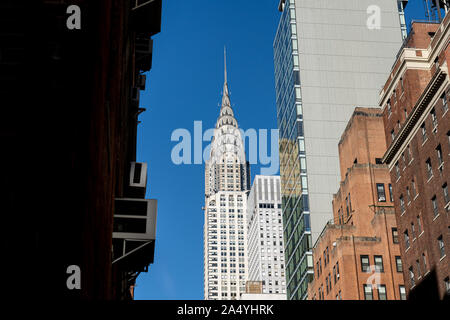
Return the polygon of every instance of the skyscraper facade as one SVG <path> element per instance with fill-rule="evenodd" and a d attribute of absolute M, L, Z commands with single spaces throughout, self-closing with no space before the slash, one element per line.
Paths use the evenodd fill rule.
<path fill-rule="evenodd" d="M 224 81 L 222 102 L 219 116 L 217 120 L 211 145 L 210 157 L 205 163 L 204 249 L 204 296 L 205 300 L 230 299 L 238 299 L 245 290 L 247 275 L 247 245 L 246 238 L 247 228 L 246 217 L 247 197 L 250 187 L 250 168 L 246 158 L 243 141 L 230 101 L 227 81 L 226 66 L 225 62 L 225 81 Z"/>
<path fill-rule="evenodd" d="M 281 197 L 280 176 L 268 176 L 256 175 L 248 198 L 247 206 L 248 236 L 248 276 L 250 281 L 262 281 L 262 293 L 267 294 L 286 294 L 284 247 L 281 208 Z"/>
<path fill-rule="evenodd" d="M 306 299 L 308 282 L 313 278 L 313 261 L 310 249 L 325 225 L 332 217 L 332 198 L 339 185 L 339 166 L 337 145 L 355 106 L 368 107 L 377 106 L 379 90 L 383 84 L 405 35 L 404 14 L 403 10 L 408 1 L 386 0 L 344 0 L 336 1 L 314 0 L 280 0 L 279 9 L 282 13 L 274 42 L 274 58 L 278 127 L 280 131 L 279 148 L 287 280 L 288 299 Z"/>

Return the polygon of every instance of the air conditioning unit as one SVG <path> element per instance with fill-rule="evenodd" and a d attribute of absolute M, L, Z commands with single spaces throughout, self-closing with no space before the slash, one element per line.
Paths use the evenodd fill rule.
<path fill-rule="evenodd" d="M 153 40 L 145 35 L 137 35 L 135 43 L 136 62 L 136 66 L 139 70 L 146 71 L 150 71 L 152 64 L 152 60 Z"/>
<path fill-rule="evenodd" d="M 135 162 L 131 162 L 130 167 L 129 175 L 125 193 L 127 197 L 138 198 L 143 199 L 145 196 L 147 183 L 148 167 L 146 163 Z"/>
<path fill-rule="evenodd" d="M 154 199 L 115 198 L 115 205 L 114 221 L 113 234 L 113 238 L 118 239 L 148 240 L 147 241 L 155 240 L 156 228 L 157 200 Z"/>

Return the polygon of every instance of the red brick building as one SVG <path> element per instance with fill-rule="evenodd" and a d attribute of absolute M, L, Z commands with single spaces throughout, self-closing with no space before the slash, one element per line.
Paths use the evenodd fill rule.
<path fill-rule="evenodd" d="M 448 188 L 450 173 L 449 167 L 450 155 L 450 114 L 448 110 L 449 87 L 448 62 L 450 55 L 448 44 L 450 39 L 450 17 L 446 16 L 442 23 L 413 23 L 410 34 L 398 55 L 389 77 L 380 95 L 380 105 L 383 109 L 384 128 L 388 148 L 382 160 L 389 166 L 395 202 L 395 212 L 397 220 L 406 290 L 409 299 L 442 299 L 449 291 L 449 260 L 447 256 L 450 244 L 450 223 L 449 214 L 450 198 Z"/>
<path fill-rule="evenodd" d="M 316 263 L 314 279 L 308 286 L 308 299 L 327 300 L 340 299 L 351 300 L 398 300 L 406 298 L 403 277 L 400 250 L 397 239 L 397 230 L 390 189 L 390 178 L 387 166 L 380 163 L 386 148 L 381 110 L 377 108 L 356 108 L 342 136 L 339 146 L 339 152 L 341 172 L 341 181 L 340 188 L 333 198 L 333 220 L 328 223 L 313 248 L 313 258 Z"/>

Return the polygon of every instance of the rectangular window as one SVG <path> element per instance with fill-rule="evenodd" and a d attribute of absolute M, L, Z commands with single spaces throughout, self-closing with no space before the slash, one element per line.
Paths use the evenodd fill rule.
<path fill-rule="evenodd" d="M 385 188 L 384 185 L 385 184 L 379 183 L 376 184 L 377 189 L 378 199 L 379 202 L 386 202 Z"/>
<path fill-rule="evenodd" d="M 390 202 L 393 202 L 394 201 L 393 194 L 392 184 L 389 184 L 389 188 Z"/>
<path fill-rule="evenodd" d="M 416 218 L 417 224 L 417 231 L 419 235 L 422 233 L 422 225 L 420 217 L 420 216 L 419 214 Z"/>
<path fill-rule="evenodd" d="M 422 276 L 421 275 L 421 270 L 420 261 L 418 260 L 416 260 L 416 265 L 418 277 Z"/>
<path fill-rule="evenodd" d="M 405 230 L 404 233 L 405 248 L 408 249 L 410 246 L 410 240 L 409 240 L 410 238 L 409 237 L 408 230 Z"/>
<path fill-rule="evenodd" d="M 394 244 L 398 244 L 399 243 L 398 234 L 398 229 L 396 228 L 392 228 L 392 232 L 393 242 Z"/>
<path fill-rule="evenodd" d="M 396 175 L 397 181 L 400 177 L 401 175 L 399 165 L 398 161 L 395 165 Z"/>
<path fill-rule="evenodd" d="M 400 297 L 401 300 L 406 300 L 406 290 L 404 286 L 403 285 L 399 285 L 399 289 Z"/>
<path fill-rule="evenodd" d="M 363 286 L 364 290 L 364 294 L 365 300 L 373 300 L 373 293 L 372 286 L 370 285 L 364 284 Z"/>
<path fill-rule="evenodd" d="M 439 248 L 440 258 L 443 258 L 445 255 L 445 245 L 443 240 L 443 236 L 441 236 L 443 235 L 439 236 L 438 240 L 438 244 Z"/>
<path fill-rule="evenodd" d="M 382 256 L 374 256 L 375 266 L 375 270 L 378 272 L 384 272 L 384 269 L 383 260 Z"/>
<path fill-rule="evenodd" d="M 403 272 L 403 270 L 402 261 L 400 256 L 396 256 L 395 258 L 396 262 L 396 271 L 399 272 Z"/>
<path fill-rule="evenodd" d="M 444 183 L 444 185 L 442 187 L 444 202 L 446 204 L 448 204 L 450 202 L 450 198 L 448 190 L 448 186 L 447 183 Z"/>
<path fill-rule="evenodd" d="M 410 285 L 411 288 L 415 286 L 415 277 L 412 265 L 409 269 Z"/>
<path fill-rule="evenodd" d="M 361 268 L 362 272 L 367 272 L 371 271 L 369 269 L 370 262 L 369 261 L 369 256 L 367 255 L 362 255 L 360 256 L 361 262 Z"/>
<path fill-rule="evenodd" d="M 408 205 L 411 201 L 411 195 L 409 187 L 406 187 L 406 193 Z"/>
<path fill-rule="evenodd" d="M 336 274 L 336 266 L 333 266 L 333 273 L 334 283 L 335 285 L 337 281 Z"/>
<path fill-rule="evenodd" d="M 414 223 L 411 223 L 411 233 L 412 239 L 415 239 L 416 238 L 415 231 L 415 227 Z"/>
<path fill-rule="evenodd" d="M 436 196 L 433 196 L 432 200 L 431 198 L 432 203 L 433 213 L 434 213 L 434 217 L 436 217 L 439 213 L 438 207 L 437 200 Z"/>
<path fill-rule="evenodd" d="M 427 175 L 428 179 L 431 179 L 433 175 L 432 164 L 431 165 L 431 160 L 429 157 L 426 161 L 426 162 Z"/>
<path fill-rule="evenodd" d="M 388 116 L 389 118 L 392 113 L 390 100 L 388 100 L 387 104 Z"/>
<path fill-rule="evenodd" d="M 433 108 L 430 113 L 433 127 L 435 129 L 437 126 L 437 119 L 435 109 Z"/>
<path fill-rule="evenodd" d="M 443 164 L 442 149 L 440 143 L 436 148 L 436 152 L 439 166 L 441 166 Z"/>
<path fill-rule="evenodd" d="M 422 253 L 422 260 L 424 268 L 424 272 L 426 273 L 428 269 L 427 265 L 427 261 L 425 253 Z"/>
<path fill-rule="evenodd" d="M 446 93 L 445 93 L 441 96 L 442 108 L 443 113 L 447 112 L 448 111 L 448 107 Z"/>
<path fill-rule="evenodd" d="M 399 198 L 400 202 L 400 205 L 401 213 L 404 213 L 405 211 L 405 203 L 403 195 L 402 194 Z"/>
<path fill-rule="evenodd" d="M 424 143 L 427 139 L 427 134 L 425 124 L 424 122 L 421 126 L 422 136 L 422 142 Z"/>
<path fill-rule="evenodd" d="M 379 300 L 387 300 L 386 290 L 386 286 L 384 285 L 377 285 L 378 290 L 378 294 Z"/>
<path fill-rule="evenodd" d="M 444 280 L 445 289 L 448 296 L 450 293 L 450 284 L 449 277 L 446 277 Z"/>
<path fill-rule="evenodd" d="M 417 191 L 416 187 L 415 182 L 416 181 L 412 180 L 412 187 L 411 192 L 412 190 L 412 196 L 415 198 L 417 194 Z"/>
<path fill-rule="evenodd" d="M 337 262 L 336 265 L 336 275 L 338 281 L 340 278 L 339 266 L 339 262 Z"/>

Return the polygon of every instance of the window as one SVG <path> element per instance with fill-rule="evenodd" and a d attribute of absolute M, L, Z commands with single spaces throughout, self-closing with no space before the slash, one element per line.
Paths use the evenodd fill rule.
<path fill-rule="evenodd" d="M 406 192 L 408 204 L 411 202 L 411 195 L 409 187 L 406 187 Z"/>
<path fill-rule="evenodd" d="M 369 256 L 367 255 L 362 255 L 360 256 L 361 262 L 361 268 L 362 272 L 367 272 L 371 271 L 369 269 Z"/>
<path fill-rule="evenodd" d="M 377 285 L 378 291 L 378 296 L 379 300 L 387 300 L 386 291 L 386 286 L 384 285 Z"/>
<path fill-rule="evenodd" d="M 391 202 L 395 201 L 393 199 L 393 193 L 392 184 L 389 184 L 389 188 L 390 202 Z"/>
<path fill-rule="evenodd" d="M 437 119 L 435 109 L 433 108 L 430 113 L 432 122 L 433 129 L 435 130 L 437 126 Z"/>
<path fill-rule="evenodd" d="M 442 97 L 441 95 L 442 109 L 443 113 L 447 112 L 448 111 L 448 107 L 446 93 L 443 93 Z"/>
<path fill-rule="evenodd" d="M 395 139 L 395 132 L 393 128 L 391 131 L 391 138 L 393 142 Z"/>
<path fill-rule="evenodd" d="M 397 180 L 399 179 L 401 175 L 400 172 L 399 164 L 398 161 L 395 165 L 396 175 Z"/>
<path fill-rule="evenodd" d="M 336 266 L 333 266 L 333 273 L 334 283 L 335 285 L 337 281 L 336 274 Z"/>
<path fill-rule="evenodd" d="M 446 277 L 444 280 L 445 287 L 447 295 L 448 294 L 450 294 L 450 284 L 449 277 Z"/>
<path fill-rule="evenodd" d="M 415 233 L 415 227 L 414 223 L 411 223 L 411 235 L 414 240 L 416 238 Z"/>
<path fill-rule="evenodd" d="M 433 196 L 432 200 L 431 198 L 432 203 L 433 213 L 434 213 L 434 217 L 437 217 L 438 213 L 439 214 L 437 201 L 436 196 Z"/>
<path fill-rule="evenodd" d="M 407 148 L 408 160 L 410 163 L 412 159 L 413 161 L 413 158 L 410 146 L 408 145 Z"/>
<path fill-rule="evenodd" d="M 405 211 L 405 203 L 403 195 L 400 195 L 399 199 L 400 201 L 400 205 L 401 213 L 404 213 Z"/>
<path fill-rule="evenodd" d="M 412 265 L 409 269 L 410 284 L 411 288 L 415 286 L 415 277 L 413 268 Z"/>
<path fill-rule="evenodd" d="M 402 285 L 399 286 L 400 298 L 402 300 L 406 300 L 406 291 L 404 286 Z"/>
<path fill-rule="evenodd" d="M 399 272 L 403 272 L 403 268 L 402 261 L 400 256 L 396 256 L 395 258 L 396 264 L 396 271 Z"/>
<path fill-rule="evenodd" d="M 377 183 L 376 185 L 377 189 L 378 199 L 379 202 L 386 202 L 386 200 L 385 189 L 384 184 Z"/>
<path fill-rule="evenodd" d="M 418 260 L 416 260 L 416 265 L 418 277 L 421 277 L 421 272 L 420 261 Z"/>
<path fill-rule="evenodd" d="M 440 258 L 443 258 L 445 255 L 445 245 L 443 240 L 443 236 L 441 236 L 443 235 L 439 236 L 438 241 L 439 250 L 440 254 Z"/>
<path fill-rule="evenodd" d="M 424 122 L 421 126 L 422 136 L 422 142 L 424 143 L 427 139 L 427 134 L 425 124 Z"/>
<path fill-rule="evenodd" d="M 390 100 L 388 100 L 387 103 L 388 117 L 390 117 L 392 113 Z"/>
<path fill-rule="evenodd" d="M 439 166 L 441 166 L 443 164 L 443 160 L 442 153 L 441 145 L 439 144 L 436 148 L 437 157 Z"/>
<path fill-rule="evenodd" d="M 426 273 L 428 269 L 427 264 L 426 256 L 425 253 L 422 253 L 422 260 L 424 268 L 424 272 Z"/>
<path fill-rule="evenodd" d="M 410 246 L 410 240 L 409 240 L 410 238 L 409 237 L 408 230 L 405 230 L 404 233 L 405 247 L 407 250 Z"/>
<path fill-rule="evenodd" d="M 428 179 L 431 179 L 433 175 L 431 160 L 429 157 L 426 161 L 426 166 Z"/>
<path fill-rule="evenodd" d="M 442 187 L 444 202 L 446 204 L 448 204 L 450 201 L 450 197 L 449 195 L 447 183 L 444 183 L 444 185 Z"/>
<path fill-rule="evenodd" d="M 419 236 L 422 232 L 422 225 L 420 217 L 420 216 L 419 214 L 416 218 L 417 222 L 417 229 Z"/>
<path fill-rule="evenodd" d="M 339 265 L 339 262 L 337 262 L 336 265 L 336 274 L 337 282 L 340 278 Z"/>
<path fill-rule="evenodd" d="M 375 270 L 378 272 L 384 272 L 383 260 L 382 256 L 374 256 L 375 266 Z"/>
<path fill-rule="evenodd" d="M 372 286 L 370 285 L 364 284 L 363 286 L 364 290 L 364 294 L 365 300 L 373 300 L 373 293 Z"/>
<path fill-rule="evenodd" d="M 412 180 L 412 187 L 411 191 L 412 189 L 412 194 L 414 198 L 416 197 L 417 193 L 415 182 L 416 181 Z"/>
<path fill-rule="evenodd" d="M 393 242 L 394 244 L 398 244 L 399 243 L 398 234 L 398 229 L 396 228 L 392 228 L 392 232 Z"/>

